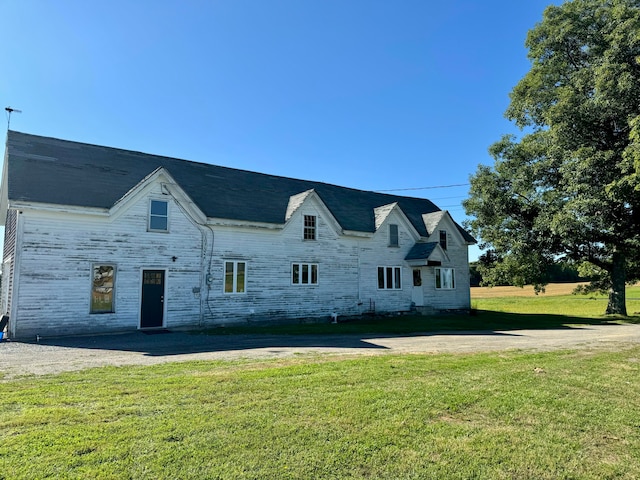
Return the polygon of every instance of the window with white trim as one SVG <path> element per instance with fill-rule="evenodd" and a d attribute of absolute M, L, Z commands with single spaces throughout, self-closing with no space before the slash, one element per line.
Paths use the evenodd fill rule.
<path fill-rule="evenodd" d="M 401 275 L 402 271 L 401 267 L 389 266 L 382 266 L 378 268 L 378 289 L 401 289 Z"/>
<path fill-rule="evenodd" d="M 235 293 L 246 293 L 246 262 L 242 261 L 225 261 L 224 291 L 224 293 L 234 294 Z"/>
<path fill-rule="evenodd" d="M 304 219 L 303 240 L 316 240 L 317 217 L 312 215 L 304 215 Z"/>
<path fill-rule="evenodd" d="M 92 267 L 92 281 L 91 298 L 90 313 L 111 313 L 115 312 L 114 298 L 115 274 L 115 266 L 108 264 L 94 264 Z"/>
<path fill-rule="evenodd" d="M 453 268 L 435 268 L 435 280 L 437 289 L 455 289 L 455 277 Z"/>
<path fill-rule="evenodd" d="M 392 247 L 398 247 L 399 245 L 399 234 L 398 225 L 396 224 L 390 224 L 389 227 L 389 246 Z"/>
<path fill-rule="evenodd" d="M 160 200 L 150 200 L 149 211 L 148 230 L 156 232 L 168 232 L 168 202 Z"/>
<path fill-rule="evenodd" d="M 292 284 L 297 285 L 303 285 L 307 284 L 312 285 L 318 285 L 318 264 L 306 263 L 292 263 Z"/>

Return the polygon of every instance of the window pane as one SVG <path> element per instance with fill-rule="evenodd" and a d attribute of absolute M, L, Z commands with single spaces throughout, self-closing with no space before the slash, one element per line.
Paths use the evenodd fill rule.
<path fill-rule="evenodd" d="M 151 203 L 151 214 L 154 215 L 167 216 L 168 210 L 168 203 L 164 201 L 160 201 L 152 200 Z"/>
<path fill-rule="evenodd" d="M 149 225 L 150 230 L 164 231 L 168 231 L 168 202 L 156 200 L 152 200 L 150 204 Z"/>
<path fill-rule="evenodd" d="M 224 291 L 227 293 L 233 293 L 233 276 L 234 266 L 233 262 L 225 262 L 225 282 Z"/>
<path fill-rule="evenodd" d="M 446 269 L 442 269 L 442 287 L 447 289 L 451 289 L 454 288 L 453 273 L 453 269 L 448 268 Z"/>
<path fill-rule="evenodd" d="M 395 274 L 395 281 L 394 288 L 399 289 L 401 288 L 401 270 L 399 267 L 395 267 L 397 268 L 394 268 Z"/>
<path fill-rule="evenodd" d="M 450 268 L 441 268 L 435 270 L 436 276 L 436 288 L 451 289 L 455 288 L 454 275 L 454 269 Z"/>
<path fill-rule="evenodd" d="M 378 267 L 378 287 L 379 289 L 383 289 L 385 286 L 384 277 L 385 279 L 384 272 L 384 267 Z"/>
<path fill-rule="evenodd" d="M 236 293 L 244 293 L 245 289 L 245 263 L 243 262 L 238 262 L 237 265 Z"/>
<path fill-rule="evenodd" d="M 113 299 L 114 277 L 115 270 L 113 266 L 105 265 L 97 265 L 93 267 L 92 293 L 91 300 L 91 313 L 100 313 L 113 312 Z"/>
<path fill-rule="evenodd" d="M 157 216 L 152 215 L 150 218 L 150 229 L 155 230 L 168 230 L 167 217 Z"/>
<path fill-rule="evenodd" d="M 292 281 L 294 284 L 298 284 L 300 283 L 299 272 L 299 264 L 293 264 L 292 269 Z"/>
<path fill-rule="evenodd" d="M 390 234 L 389 243 L 390 246 L 398 246 L 399 242 L 398 225 L 394 224 L 390 224 L 390 228 L 389 233 Z"/>
<path fill-rule="evenodd" d="M 386 267 L 386 282 L 385 287 L 388 288 L 392 288 L 393 284 L 393 269 L 390 267 Z"/>
<path fill-rule="evenodd" d="M 306 240 L 316 240 L 316 217 L 311 215 L 304 215 L 304 227 L 303 238 Z"/>
<path fill-rule="evenodd" d="M 304 284 L 308 284 L 309 282 L 309 265 L 307 264 L 303 264 L 302 267 L 302 283 Z"/>
<path fill-rule="evenodd" d="M 316 264 L 312 264 L 311 267 L 311 283 L 313 284 L 317 284 L 318 282 L 318 267 Z"/>
<path fill-rule="evenodd" d="M 447 234 L 445 230 L 440 230 L 439 233 L 439 242 L 441 247 L 445 250 L 447 249 Z"/>

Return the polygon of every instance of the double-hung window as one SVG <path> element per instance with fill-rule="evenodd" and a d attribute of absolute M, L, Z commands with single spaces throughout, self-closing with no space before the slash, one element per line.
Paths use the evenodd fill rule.
<path fill-rule="evenodd" d="M 304 215 L 304 219 L 303 238 L 305 240 L 316 240 L 317 217 L 312 215 Z"/>
<path fill-rule="evenodd" d="M 455 289 L 455 280 L 454 269 L 450 268 L 435 268 L 435 273 L 436 289 Z"/>
<path fill-rule="evenodd" d="M 439 243 L 440 245 L 443 250 L 447 250 L 447 234 L 446 230 L 440 230 L 439 233 Z"/>
<path fill-rule="evenodd" d="M 398 247 L 399 245 L 399 236 L 398 225 L 396 224 L 390 224 L 389 227 L 389 246 L 392 247 Z"/>
<path fill-rule="evenodd" d="M 389 266 L 378 267 L 378 289 L 401 289 L 401 274 L 402 270 L 401 267 Z"/>
<path fill-rule="evenodd" d="M 318 284 L 318 264 L 304 263 L 292 263 L 292 284 L 297 285 L 306 285 L 304 284 L 314 285 Z"/>
<path fill-rule="evenodd" d="M 229 294 L 236 293 L 246 293 L 246 262 L 242 261 L 225 261 L 225 269 L 224 292 Z"/>
<path fill-rule="evenodd" d="M 107 264 L 94 264 L 92 267 L 92 281 L 91 298 L 90 313 L 111 313 L 115 312 L 114 297 L 115 275 L 115 266 Z"/>
<path fill-rule="evenodd" d="M 168 232 L 168 201 L 152 200 L 150 202 L 149 212 L 148 227 L 149 231 L 162 232 Z"/>

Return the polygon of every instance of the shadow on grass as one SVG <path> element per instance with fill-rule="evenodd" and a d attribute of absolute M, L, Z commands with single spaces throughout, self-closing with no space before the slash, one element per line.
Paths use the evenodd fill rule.
<path fill-rule="evenodd" d="M 448 315 L 424 316 L 417 315 L 364 317 L 336 324 L 330 323 L 259 326 L 220 327 L 206 330 L 197 333 L 212 335 L 269 334 L 291 335 L 320 334 L 324 335 L 359 334 L 391 334 L 395 335 L 433 333 L 445 333 L 478 332 L 519 330 L 524 329 L 545 329 L 574 328 L 585 325 L 613 325 L 621 323 L 640 323 L 640 317 L 587 317 L 545 314 L 525 314 L 483 310 L 478 310 L 469 315 L 453 314 Z"/>
<path fill-rule="evenodd" d="M 42 339 L 41 344 L 61 347 L 138 352 L 150 356 L 167 356 L 193 353 L 243 351 L 262 349 L 269 354 L 281 353 L 280 349 L 375 349 L 387 349 L 368 340 L 395 337 L 412 337 L 437 335 L 464 336 L 518 336 L 517 330 L 587 328 L 591 325 L 616 325 L 622 323 L 640 323 L 640 317 L 617 318 L 613 317 L 581 317 L 541 314 L 520 314 L 480 310 L 472 315 L 365 317 L 356 320 L 334 324 L 306 324 L 267 326 L 224 327 L 194 332 L 172 332 L 162 335 L 146 335 L 139 331 L 114 335 L 53 338 Z"/>

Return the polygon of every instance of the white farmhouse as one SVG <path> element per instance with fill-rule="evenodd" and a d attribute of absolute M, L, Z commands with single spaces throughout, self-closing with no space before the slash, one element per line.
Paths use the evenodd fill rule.
<path fill-rule="evenodd" d="M 0 197 L 0 218 L 6 219 L 1 307 L 8 320 L 8 335 L 14 339 L 159 328 L 197 328 L 234 324 L 348 317 L 371 313 L 415 311 L 429 313 L 445 310 L 464 310 L 470 307 L 468 246 L 476 241 L 447 214 L 427 199 L 389 195 L 111 148 L 8 131 Z"/>

